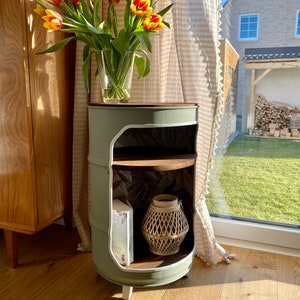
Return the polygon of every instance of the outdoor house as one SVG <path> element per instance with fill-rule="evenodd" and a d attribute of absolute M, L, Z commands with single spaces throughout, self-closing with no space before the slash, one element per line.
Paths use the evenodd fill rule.
<path fill-rule="evenodd" d="M 237 118 L 241 120 L 241 126 L 236 129 L 245 133 L 252 133 L 255 128 L 255 108 L 257 97 L 261 98 L 265 101 L 276 103 L 277 107 L 283 106 L 297 113 L 297 106 L 299 109 L 300 97 L 299 89 L 300 69 L 300 5 L 299 1 L 293 0 L 289 1 L 288 6 L 279 0 L 254 1 L 252 0 L 229 0 L 224 6 L 222 13 L 222 29 L 221 34 L 223 38 L 228 40 L 240 56 L 237 85 Z"/>

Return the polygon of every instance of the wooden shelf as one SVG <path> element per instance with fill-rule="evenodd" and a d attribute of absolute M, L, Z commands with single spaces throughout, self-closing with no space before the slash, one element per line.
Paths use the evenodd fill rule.
<path fill-rule="evenodd" d="M 137 259 L 132 263 L 130 265 L 126 266 L 126 268 L 131 269 L 150 269 L 154 268 L 165 267 L 169 265 L 171 265 L 183 259 L 188 255 L 191 254 L 192 250 L 182 249 L 176 254 L 168 256 L 163 256 L 152 254 L 150 254 L 142 259 L 141 258 Z"/>
<path fill-rule="evenodd" d="M 116 148 L 114 151 L 113 168 L 119 170 L 124 170 L 137 169 L 155 171 L 168 171 L 180 169 L 188 167 L 194 165 L 196 158 L 196 154 L 187 154 L 180 150 L 176 149 L 149 147 L 150 148 L 136 147 L 129 148 Z"/>

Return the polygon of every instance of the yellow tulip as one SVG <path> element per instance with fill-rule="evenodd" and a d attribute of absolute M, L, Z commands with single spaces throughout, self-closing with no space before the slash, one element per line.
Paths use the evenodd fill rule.
<path fill-rule="evenodd" d="M 164 26 L 162 17 L 160 15 L 153 12 L 148 12 L 150 13 L 147 13 L 142 22 L 143 28 L 146 30 L 159 30 L 163 28 Z"/>
<path fill-rule="evenodd" d="M 57 12 L 53 10 L 47 9 L 45 10 L 46 16 L 45 14 L 42 18 L 46 21 L 43 25 L 49 32 L 52 32 L 57 31 L 62 28 L 62 16 Z"/>
<path fill-rule="evenodd" d="M 132 13 L 137 16 L 142 16 L 146 14 L 147 12 L 148 11 L 153 9 L 150 6 L 150 0 L 132 0 L 131 3 L 130 8 Z"/>

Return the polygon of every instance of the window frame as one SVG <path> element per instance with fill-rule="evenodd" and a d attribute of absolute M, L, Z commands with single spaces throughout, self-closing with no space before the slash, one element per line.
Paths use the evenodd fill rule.
<path fill-rule="evenodd" d="M 238 41 L 255 41 L 259 39 L 259 26 L 260 18 L 259 13 L 251 13 L 247 14 L 241 14 L 239 17 L 238 37 Z M 250 37 L 242 38 L 241 35 L 241 21 L 243 17 L 249 17 L 251 16 L 255 16 L 257 17 L 257 21 L 256 36 L 254 37 Z"/>
<path fill-rule="evenodd" d="M 300 8 L 298 11 L 297 9 L 296 15 L 295 30 L 295 36 L 296 38 L 300 38 Z"/>
<path fill-rule="evenodd" d="M 300 257 L 300 228 L 298 227 L 292 228 L 281 226 L 250 222 L 251 221 L 235 220 L 231 219 L 230 216 L 224 217 L 217 217 L 211 216 L 212 223 L 216 239 L 220 243 L 226 245 L 252 249 L 293 256 Z"/>

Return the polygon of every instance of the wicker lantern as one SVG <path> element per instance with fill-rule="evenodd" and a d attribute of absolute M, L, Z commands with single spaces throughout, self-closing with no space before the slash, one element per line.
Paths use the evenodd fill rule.
<path fill-rule="evenodd" d="M 188 222 L 182 210 L 181 204 L 179 203 L 178 199 L 175 195 L 167 194 L 161 194 L 154 197 L 144 217 L 142 224 L 142 232 L 149 246 L 150 251 L 155 254 L 165 256 L 175 254 L 179 251 L 179 248 L 189 229 Z"/>

